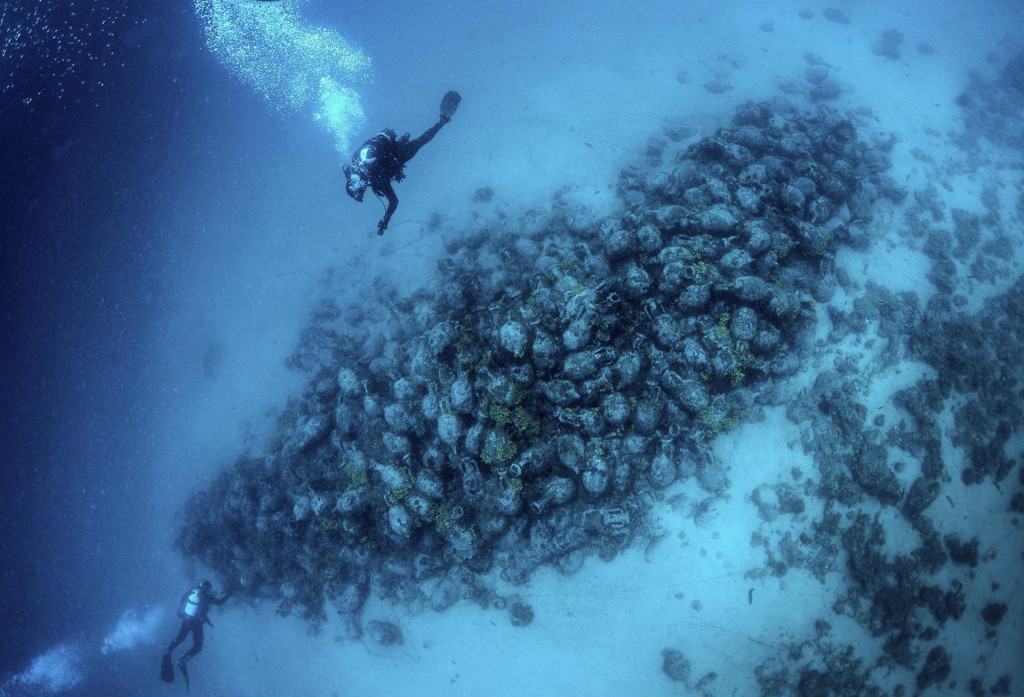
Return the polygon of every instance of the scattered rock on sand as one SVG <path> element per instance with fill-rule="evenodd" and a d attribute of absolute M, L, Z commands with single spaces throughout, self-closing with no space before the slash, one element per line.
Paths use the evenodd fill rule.
<path fill-rule="evenodd" d="M 824 10 L 823 15 L 829 21 L 841 24 L 849 24 L 851 21 L 851 15 L 849 11 L 844 9 L 831 7 Z"/>
<path fill-rule="evenodd" d="M 898 60 L 901 56 L 901 45 L 904 37 L 901 31 L 894 29 L 890 29 L 883 32 L 882 37 L 872 44 L 872 52 L 877 55 L 895 60 Z"/>
<path fill-rule="evenodd" d="M 663 671 L 671 680 L 684 683 L 689 681 L 691 665 L 689 661 L 680 650 L 673 648 L 667 648 L 662 651 L 663 659 L 663 663 L 662 667 Z"/>

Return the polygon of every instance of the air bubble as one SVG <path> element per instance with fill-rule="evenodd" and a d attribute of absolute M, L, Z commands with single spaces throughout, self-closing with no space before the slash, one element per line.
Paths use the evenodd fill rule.
<path fill-rule="evenodd" d="M 234 76 L 262 96 L 275 108 L 291 111 L 303 111 L 330 132 L 340 153 L 347 154 L 350 138 L 363 121 L 363 113 L 359 97 L 352 85 L 371 81 L 371 60 L 355 48 L 337 31 L 309 23 L 297 11 L 298 0 L 286 0 L 270 3 L 229 0 L 195 0 L 196 11 L 202 22 L 208 48 Z"/>
<path fill-rule="evenodd" d="M 98 85 L 83 70 L 90 62 L 105 65 L 105 60 L 112 51 L 111 45 L 97 39 L 101 36 L 112 36 L 115 28 L 126 25 L 124 3 L 97 0 L 80 9 L 68 10 L 75 6 L 54 0 L 8 0 L 0 4 L 0 94 L 17 99 L 27 106 L 44 94 L 60 98 L 68 86 L 79 85 L 87 91 Z"/>

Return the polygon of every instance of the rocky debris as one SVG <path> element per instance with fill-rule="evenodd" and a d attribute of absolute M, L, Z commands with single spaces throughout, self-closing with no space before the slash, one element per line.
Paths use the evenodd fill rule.
<path fill-rule="evenodd" d="M 823 16 L 829 21 L 841 24 L 849 24 L 852 18 L 850 13 L 848 10 L 840 8 L 828 7 L 823 12 Z"/>
<path fill-rule="evenodd" d="M 942 294 L 948 296 L 954 307 L 963 308 L 968 302 L 967 296 L 977 284 L 1002 285 L 1018 273 L 1014 263 L 1014 244 L 1000 199 L 999 186 L 991 182 L 983 185 L 980 201 L 984 209 L 983 214 L 952 207 L 948 209 L 939 196 L 937 188 L 932 184 L 913 194 L 916 203 L 906 211 L 907 226 L 901 230 L 901 235 L 911 241 L 917 241 L 932 263 L 927 277 Z M 967 143 L 968 159 L 977 157 L 975 145 Z M 1024 195 L 1018 199 L 1018 215 L 1024 208 Z"/>
<path fill-rule="evenodd" d="M 965 484 L 977 484 L 987 480 L 1002 482 L 1017 462 L 1005 452 L 1010 438 L 1024 423 L 1024 409 L 1019 394 L 1021 385 L 1020 366 L 1024 364 L 1024 343 L 1020 338 L 1020 327 L 1024 326 L 1024 279 L 1017 281 L 1006 293 L 989 301 L 981 312 L 973 316 L 960 311 L 943 295 L 934 295 L 925 309 L 921 322 L 908 340 L 908 347 L 912 355 L 934 367 L 938 375 L 935 387 L 943 400 L 947 400 L 955 393 L 964 397 L 963 403 L 954 412 L 956 429 L 952 443 L 968 452 L 969 464 L 960 475 Z"/>
<path fill-rule="evenodd" d="M 939 480 L 945 476 L 941 452 L 941 429 L 938 422 L 938 415 L 942 413 L 944 401 L 937 382 L 929 378 L 919 379 L 915 385 L 895 393 L 893 403 L 905 415 L 899 422 L 890 428 L 887 434 L 887 445 L 900 448 L 918 459 L 921 463 L 922 476 L 911 488 L 911 494 L 906 503 L 906 508 L 912 520 L 930 504 L 938 494 Z"/>
<path fill-rule="evenodd" d="M 813 387 L 791 402 L 787 409 L 787 416 L 793 421 L 811 425 L 803 433 L 804 450 L 813 454 L 820 476 L 818 496 L 835 500 L 847 506 L 855 506 L 866 493 L 886 504 L 895 505 L 902 500 L 904 492 L 895 474 L 888 464 L 883 432 L 876 426 L 867 424 L 867 409 L 856 400 L 859 390 L 856 380 L 833 371 L 819 373 Z"/>
<path fill-rule="evenodd" d="M 941 683 L 948 678 L 952 668 L 952 658 L 949 652 L 942 646 L 935 646 L 928 653 L 924 665 L 917 676 L 916 682 L 918 691 L 924 690 L 930 686 Z"/>
<path fill-rule="evenodd" d="M 787 415 L 805 426 L 803 446 L 814 455 L 819 481 L 804 486 L 804 494 L 825 498 L 825 513 L 802 534 L 787 533 L 774 542 L 760 538 L 769 558 L 765 569 L 752 574 L 783 575 L 792 567 L 807 568 L 822 578 L 818 570 L 845 564 L 855 584 L 834 610 L 850 616 L 883 640 L 887 663 L 916 671 L 919 689 L 940 684 L 950 675 L 949 654 L 940 646 L 924 650 L 937 635 L 937 626 L 960 620 L 968 608 L 967 589 L 952 570 L 960 566 L 968 579 L 983 560 L 978 538 L 965 539 L 954 533 L 940 535 L 928 514 L 948 480 L 938 417 L 953 401 L 954 427 L 951 440 L 966 456 L 961 478 L 967 484 L 1004 481 L 1017 462 L 1006 450 L 1024 421 L 1020 404 L 1022 344 L 1020 340 L 1022 280 L 1004 294 L 989 301 L 981 312 L 973 316 L 953 307 L 945 296 L 935 296 L 922 311 L 915 296 L 894 294 L 869 284 L 850 312 L 833 312 L 833 339 L 866 331 L 870 323 L 890 339 L 890 346 L 876 361 L 879 370 L 909 357 L 929 364 L 934 374 L 896 393 L 893 401 L 901 417 L 884 432 L 885 419 L 869 420 L 861 398 L 869 385 L 860 372 L 839 360 L 834 371 L 820 372 L 813 386 L 788 404 Z M 880 518 L 861 511 L 867 495 L 881 508 L 898 505 L 921 539 L 911 554 L 891 554 Z M 896 447 L 919 462 L 920 471 L 904 494 L 885 453 Z M 777 513 L 764 485 L 751 498 L 767 520 Z M 804 675 L 804 686 L 826 679 L 813 671 Z M 928 577 L 944 570 L 954 578 L 938 583 Z M 983 618 L 995 619 L 998 603 L 983 609 Z M 845 519 L 837 513 L 849 508 Z M 1008 496 L 1010 513 L 1015 500 Z M 973 244 L 966 235 L 965 249 Z"/>
<path fill-rule="evenodd" d="M 885 352 L 876 363 L 875 371 L 890 367 L 903 358 L 906 337 L 916 331 L 921 321 L 921 304 L 915 292 L 907 291 L 895 293 L 869 280 L 865 285 L 864 292 L 854 300 L 852 309 L 848 311 L 829 306 L 829 315 L 834 328 L 829 337 L 830 342 L 839 342 L 851 335 L 866 334 L 869 327 L 876 323 L 878 337 L 888 340 Z"/>
<path fill-rule="evenodd" d="M 989 625 L 993 627 L 997 626 L 1002 620 L 1007 611 L 1008 607 L 1005 603 L 991 602 L 986 605 L 981 611 L 981 615 L 984 621 Z"/>
<path fill-rule="evenodd" d="M 706 695 L 715 694 L 711 688 L 717 677 L 717 672 L 709 672 L 695 680 L 691 680 L 691 664 L 688 658 L 679 650 L 675 648 L 667 648 L 662 651 L 662 671 L 673 681 L 683 683 L 688 692 L 696 692 Z"/>
<path fill-rule="evenodd" d="M 801 426 L 802 445 L 815 459 L 815 472 L 798 488 L 791 484 L 759 485 L 750 497 L 764 521 L 774 521 L 780 515 L 778 490 L 824 499 L 824 512 L 800 531 L 755 532 L 750 543 L 766 550 L 766 566 L 748 572 L 749 577 L 783 576 L 793 567 L 808 569 L 824 582 L 827 570 L 846 569 L 853 584 L 832 609 L 853 619 L 877 636 L 885 654 L 867 671 L 836 682 L 844 666 L 821 667 L 835 648 L 820 641 L 792 648 L 757 671 L 763 694 L 883 694 L 871 681 L 873 671 L 907 670 L 911 684 L 898 686 L 896 694 L 940 688 L 951 674 L 953 662 L 946 648 L 935 644 L 942 626 L 959 621 L 980 600 L 970 598 L 979 568 L 1002 551 L 997 546 L 982 554 L 979 537 L 947 531 L 931 517 L 961 504 L 953 493 L 942 494 L 954 471 L 965 485 L 991 484 L 997 493 L 1017 466 L 1016 485 L 1003 496 L 1010 525 L 1020 524 L 1013 515 L 1024 511 L 1024 472 L 1016 446 L 1024 419 L 1022 403 L 1024 348 L 1022 341 L 1024 278 L 987 300 L 979 312 L 967 312 L 969 291 L 975 283 L 995 284 L 1019 274 L 1006 232 L 1008 224 L 994 184 L 981 191 L 982 213 L 946 208 L 935 186 L 915 194 L 905 228 L 897 232 L 912 244 L 917 240 L 933 263 L 929 278 L 939 291 L 923 303 L 915 293 L 894 293 L 870 281 L 860 288 L 839 270 L 834 279 L 853 299 L 852 306 L 829 307 L 830 343 L 852 339 L 871 351 L 875 333 L 886 342 L 865 367 L 852 355 L 838 355 L 831 370 L 821 371 L 812 387 L 787 402 L 787 416 Z M 987 83 L 974 76 L 964 105 L 968 122 L 1006 130 L 992 140 L 1010 144 L 1023 129 L 1019 106 L 996 110 L 994 117 L 978 113 L 987 103 L 1006 106 L 1019 98 L 1004 70 L 1004 84 Z M 866 398 L 874 375 L 907 360 L 928 365 L 926 376 L 892 395 L 897 416 L 869 415 Z M 981 611 L 987 639 L 996 640 L 1002 605 L 991 601 Z M 989 686 L 978 677 L 970 682 L 971 694 L 1008 694 L 1008 675 Z M 892 520 L 888 507 L 898 507 L 918 537 L 909 541 L 902 523 Z M 798 651 L 811 647 L 817 656 L 803 670 L 794 671 Z M 810 60 L 807 81 L 823 80 L 829 72 Z M 900 549 L 910 552 L 893 553 L 889 540 L 900 534 Z M 943 413 L 953 413 L 952 428 L 942 426 Z M 889 148 L 879 142 L 879 162 Z M 926 153 L 911 154 L 927 163 Z M 852 648 L 847 656 L 860 662 Z"/>
<path fill-rule="evenodd" d="M 912 557 L 902 555 L 888 556 L 885 551 L 886 538 L 882 524 L 861 513 L 853 524 L 842 532 L 843 545 L 848 555 L 848 568 L 859 585 L 841 605 L 875 635 L 887 635 L 886 650 L 896 663 L 912 668 L 914 657 L 908 645 L 915 633 L 914 612 L 922 602 L 922 578 L 917 564 Z M 866 608 L 857 600 L 866 596 L 870 604 Z"/>
<path fill-rule="evenodd" d="M 512 625 L 518 627 L 522 627 L 531 623 L 534 618 L 534 611 L 531 605 L 518 598 L 511 601 L 508 606 L 509 620 Z"/>
<path fill-rule="evenodd" d="M 982 679 L 976 677 L 971 679 L 968 686 L 969 694 L 973 697 L 986 697 L 989 695 L 1009 695 L 1013 694 L 1011 689 L 1012 683 L 1012 679 L 1010 675 L 1004 674 L 997 679 L 990 687 L 986 689 Z"/>
<path fill-rule="evenodd" d="M 917 669 L 921 658 L 919 643 L 933 640 L 937 629 L 921 619 L 924 609 L 938 625 L 961 619 L 967 607 L 965 587 L 956 577 L 943 583 L 930 582 L 928 577 L 951 564 L 970 570 L 982 563 L 978 538 L 966 540 L 954 533 L 940 535 L 927 513 L 947 480 L 941 452 L 941 432 L 934 416 L 942 411 L 945 402 L 941 383 L 928 378 L 898 393 L 894 403 L 905 410 L 905 417 L 885 435 L 882 420 L 869 421 L 859 398 L 868 386 L 858 372 L 844 368 L 841 361 L 837 370 L 820 373 L 813 386 L 790 403 L 787 413 L 792 420 L 807 425 L 803 447 L 814 455 L 820 481 L 805 485 L 804 493 L 826 499 L 824 512 L 805 533 L 783 535 L 773 548 L 769 540 L 759 540 L 769 554 L 766 569 L 749 575 L 786 573 L 790 567 L 806 568 L 822 579 L 821 569 L 846 567 L 855 585 L 835 604 L 835 611 L 851 616 L 877 636 L 883 637 L 887 660 L 906 669 Z M 872 497 L 880 508 L 898 505 L 921 538 L 910 554 L 891 554 L 880 516 L 862 512 L 866 495 Z M 921 472 L 904 495 L 893 470 L 885 466 L 888 447 L 896 445 L 920 460 Z M 775 512 L 763 485 L 752 498 L 764 518 Z M 941 653 L 920 673 L 922 680 L 937 681 L 942 672 Z M 911 327 L 911 337 L 918 337 L 897 353 L 902 357 L 924 340 L 917 327 Z M 1014 342 L 1015 338 L 992 333 L 988 340 Z M 957 375 L 964 386 L 972 385 L 970 375 Z M 941 345 L 949 336 L 935 336 L 931 341 Z M 1007 427 L 1009 433 L 1019 430 L 1019 422 Z M 1015 355 L 1012 347 L 1002 346 L 999 350 Z M 993 369 L 991 362 L 977 372 Z M 845 518 L 837 513 L 848 508 Z M 927 313 L 918 322 L 927 323 Z M 1002 298 L 994 306 L 1003 307 Z"/>
<path fill-rule="evenodd" d="M 874 54 L 893 60 L 900 60 L 902 53 L 902 43 L 904 36 L 900 30 L 894 29 L 889 29 L 884 31 L 879 39 L 873 43 L 871 49 Z"/>
<path fill-rule="evenodd" d="M 672 648 L 667 648 L 662 651 L 663 661 L 662 670 L 671 680 L 679 682 L 688 683 L 690 676 L 690 662 L 680 650 Z"/>
<path fill-rule="evenodd" d="M 367 622 L 368 636 L 380 646 L 389 646 L 404 643 L 404 638 L 398 626 L 390 622 L 378 620 L 371 620 Z"/>
<path fill-rule="evenodd" d="M 1024 122 L 1020 117 L 1024 107 L 1024 53 L 1015 53 L 1007 58 L 1005 64 L 995 77 L 987 78 L 976 72 L 970 73 L 970 82 L 957 99 L 957 103 L 963 108 L 965 116 L 964 142 L 972 145 L 980 136 L 993 142 L 1008 145 L 1018 149 L 1024 146 Z"/>
<path fill-rule="evenodd" d="M 878 666 L 867 666 L 853 645 L 836 645 L 831 639 L 831 625 L 819 619 L 815 627 L 816 639 L 786 646 L 784 655 L 769 657 L 754 670 L 761 697 L 787 697 L 794 695 L 801 697 L 881 697 L 886 694 L 873 683 L 873 675 Z"/>

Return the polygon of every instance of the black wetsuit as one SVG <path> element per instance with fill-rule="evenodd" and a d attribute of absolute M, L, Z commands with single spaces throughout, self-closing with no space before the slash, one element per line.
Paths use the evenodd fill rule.
<path fill-rule="evenodd" d="M 360 159 L 360 152 L 368 146 L 373 146 L 375 160 L 365 165 L 369 175 L 369 185 L 376 195 L 387 197 L 388 202 L 387 209 L 383 218 L 378 225 L 379 232 L 385 231 L 398 204 L 398 199 L 390 182 L 404 179 L 404 165 L 415 156 L 421 147 L 429 142 L 451 118 L 443 115 L 438 122 L 416 139 L 409 141 L 407 135 L 399 139 L 390 131 L 386 130 L 360 146 L 352 159 L 357 163 Z"/>
<path fill-rule="evenodd" d="M 168 654 L 184 641 L 191 631 L 193 638 L 192 646 L 181 658 L 179 662 L 183 663 L 202 651 L 204 638 L 204 625 L 209 623 L 207 615 L 211 605 L 223 605 L 232 594 L 228 593 L 217 599 L 210 590 L 199 587 L 199 605 L 194 616 L 190 617 L 183 617 L 181 628 L 166 650 Z M 196 589 L 191 589 L 182 596 L 181 605 L 185 605 L 188 598 Z"/>

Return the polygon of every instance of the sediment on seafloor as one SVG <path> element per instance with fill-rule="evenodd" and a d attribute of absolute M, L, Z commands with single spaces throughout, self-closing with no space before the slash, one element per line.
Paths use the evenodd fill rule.
<path fill-rule="evenodd" d="M 741 422 L 752 408 L 777 401 L 775 383 L 798 372 L 817 303 L 828 301 L 834 287 L 833 260 L 839 244 L 865 245 L 864 226 L 880 196 L 899 200 L 905 193 L 886 177 L 888 153 L 859 139 L 852 122 L 825 107 L 807 114 L 766 102 L 741 105 L 729 125 L 682 146 L 665 162 L 669 143 L 652 137 L 643 165 L 625 167 L 618 179 L 624 206 L 618 214 L 597 221 L 555 206 L 546 222 L 465 231 L 449 242 L 434 285 L 403 299 L 381 297 L 382 308 L 321 307 L 292 361 L 311 373 L 306 391 L 283 410 L 275 437 L 262 457 L 244 456 L 187 504 L 178 545 L 243 594 L 276 602 L 282 614 L 298 611 L 315 626 L 324 621 L 332 605 L 352 637 L 362 633 L 361 609 L 370 594 L 442 610 L 460 599 L 517 608 L 509 617 L 521 625 L 534 614 L 525 602 L 497 595 L 492 577 L 521 585 L 540 564 L 572 574 L 590 554 L 609 561 L 646 529 L 645 513 L 657 493 L 680 479 L 695 478 L 707 497 L 699 506 L 708 509 L 729 487 L 726 469 L 710 455 L 708 440 Z"/>

